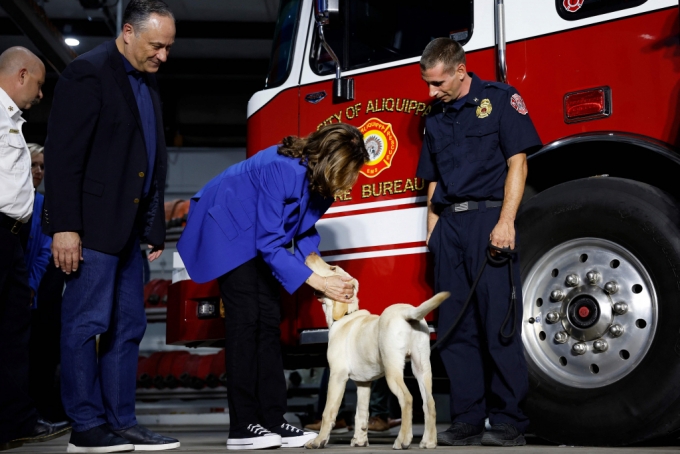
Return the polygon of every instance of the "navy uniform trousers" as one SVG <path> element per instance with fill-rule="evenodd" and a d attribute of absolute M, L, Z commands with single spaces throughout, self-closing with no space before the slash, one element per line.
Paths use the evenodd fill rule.
<path fill-rule="evenodd" d="M 464 422 L 481 428 L 487 415 L 491 424 L 509 423 L 525 433 L 529 422 L 520 407 L 528 391 L 528 378 L 521 337 L 522 304 L 519 261 L 516 255 L 512 264 L 517 296 L 517 329 L 512 339 L 504 339 L 499 333 L 509 307 L 511 290 L 508 265 L 487 265 L 465 314 L 448 341 L 439 351 L 451 382 L 450 405 L 452 422 Z M 446 210 L 440 217 L 431 235 L 429 246 L 435 257 L 435 292 L 448 291 L 453 295 L 440 306 L 437 330 L 440 336 L 447 332 L 459 314 L 486 255 L 490 234 L 499 219 L 500 207 L 488 208 L 481 201 L 479 209 L 456 213 Z M 508 335 L 511 327 L 509 323 L 504 332 Z"/>

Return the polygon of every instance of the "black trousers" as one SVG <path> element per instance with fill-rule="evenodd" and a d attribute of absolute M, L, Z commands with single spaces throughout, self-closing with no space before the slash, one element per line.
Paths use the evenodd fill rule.
<path fill-rule="evenodd" d="M 29 385 L 30 393 L 41 416 L 52 421 L 62 421 L 67 419 L 61 400 L 59 368 L 60 360 L 61 312 L 61 304 L 65 278 L 66 274 L 56 267 L 51 256 L 46 271 L 39 285 L 37 304 L 37 308 L 32 311 L 30 346 L 30 376 Z"/>
<path fill-rule="evenodd" d="M 473 300 L 447 344 L 440 347 L 439 351 L 450 380 L 451 389 L 450 400 L 451 421 L 468 423 L 482 428 L 487 415 L 491 424 L 509 423 L 522 432 L 526 431 L 529 421 L 522 409 L 528 390 L 528 375 L 521 337 L 522 298 L 520 278 L 519 257 L 515 256 L 512 263 L 518 304 L 516 323 L 517 330 L 511 339 L 502 338 L 500 331 L 509 308 L 511 288 L 508 265 L 497 266 L 487 265 L 477 286 Z M 490 234 L 499 219 L 500 208 L 486 208 L 481 205 L 479 210 L 455 213 L 446 212 L 441 215 L 430 237 L 429 248 L 435 255 L 435 292 L 450 291 L 452 296 L 439 307 L 438 333 L 446 333 L 459 314 L 475 277 L 486 254 Z"/>
<path fill-rule="evenodd" d="M 24 249 L 19 235 L 12 234 L 9 229 L 0 226 L 0 443 L 7 442 L 24 434 L 37 422 L 38 414 L 29 395 L 28 383 L 29 367 L 29 343 L 31 316 L 30 307 L 31 303 L 27 269 L 24 258 Z"/>
<path fill-rule="evenodd" d="M 242 429 L 251 424 L 259 424 L 268 428 L 285 423 L 284 415 L 287 407 L 286 385 L 282 360 L 280 334 L 280 286 L 261 257 L 257 257 L 218 278 L 221 296 L 224 303 L 226 328 L 225 345 L 227 388 L 231 429 Z"/>

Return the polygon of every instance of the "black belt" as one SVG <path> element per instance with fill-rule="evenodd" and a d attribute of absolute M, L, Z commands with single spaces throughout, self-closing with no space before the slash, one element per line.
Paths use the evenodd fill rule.
<path fill-rule="evenodd" d="M 463 212 L 468 211 L 475 210 L 479 209 L 480 204 L 484 204 L 487 208 L 499 207 L 504 203 L 501 201 L 467 201 L 465 202 L 455 203 L 446 207 L 444 211 L 459 212 Z"/>
<path fill-rule="evenodd" d="M 0 226 L 4 227 L 10 230 L 11 233 L 15 234 L 19 234 L 21 227 L 23 223 L 8 216 L 3 213 L 0 213 Z"/>

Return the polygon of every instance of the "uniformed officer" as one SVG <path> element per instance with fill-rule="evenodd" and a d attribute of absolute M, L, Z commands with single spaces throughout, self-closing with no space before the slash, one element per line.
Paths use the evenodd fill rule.
<path fill-rule="evenodd" d="M 22 133 L 23 123 L 22 110 L 29 109 L 40 102 L 42 95 L 41 87 L 45 80 L 45 67 L 38 57 L 24 47 L 11 47 L 0 54 L 0 451 L 20 446 L 24 443 L 45 441 L 66 434 L 71 427 L 67 421 L 52 423 L 39 415 L 29 395 L 28 385 L 29 365 L 29 343 L 31 292 L 29 285 L 29 275 L 24 258 L 24 253 L 29 231 L 20 227 L 29 221 L 33 212 L 34 190 L 31 175 L 31 157 Z"/>
<path fill-rule="evenodd" d="M 438 333 L 446 333 L 461 310 L 472 283 L 486 257 L 489 242 L 498 247 L 516 247 L 515 218 L 523 193 L 527 171 L 526 154 L 539 149 L 541 143 L 521 97 L 513 87 L 500 83 L 483 81 L 467 71 L 464 49 L 457 42 L 447 38 L 437 38 L 427 45 L 420 62 L 422 77 L 428 86 L 430 96 L 436 98 L 431 112 L 426 118 L 426 133 L 416 176 L 429 181 L 428 194 L 427 243 L 435 258 L 435 292 L 450 291 L 453 296 L 440 307 Z M 438 443 L 445 445 L 475 445 L 516 446 L 525 444 L 524 434 L 529 422 L 520 408 L 528 390 L 527 370 L 523 352 L 519 325 L 522 311 L 519 263 L 516 255 L 512 262 L 515 285 L 518 292 L 516 330 L 508 339 L 501 334 L 501 327 L 509 309 L 511 289 L 508 266 L 487 266 L 476 288 L 473 300 L 451 337 L 439 350 L 451 384 L 450 404 L 452 424 L 449 429 L 438 434 Z M 492 429 L 484 433 L 484 422 L 488 416 Z M 511 329 L 506 325 L 504 333 L 509 334 Z"/>

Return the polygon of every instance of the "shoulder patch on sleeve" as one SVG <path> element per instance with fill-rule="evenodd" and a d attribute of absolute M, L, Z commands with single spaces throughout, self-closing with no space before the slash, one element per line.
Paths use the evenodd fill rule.
<path fill-rule="evenodd" d="M 525 103 L 522 97 L 517 93 L 516 93 L 511 97 L 510 102 L 513 108 L 519 112 L 520 114 L 525 115 L 528 113 Z"/>

